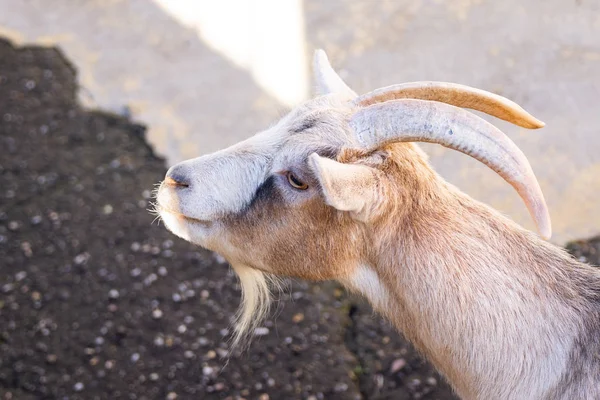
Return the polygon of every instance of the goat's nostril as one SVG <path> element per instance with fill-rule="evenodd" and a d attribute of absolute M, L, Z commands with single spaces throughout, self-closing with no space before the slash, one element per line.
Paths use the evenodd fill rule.
<path fill-rule="evenodd" d="M 165 184 L 169 186 L 181 187 L 185 187 L 185 188 L 189 187 L 189 183 L 187 183 L 187 181 L 181 177 L 177 176 L 167 176 L 164 181 Z"/>

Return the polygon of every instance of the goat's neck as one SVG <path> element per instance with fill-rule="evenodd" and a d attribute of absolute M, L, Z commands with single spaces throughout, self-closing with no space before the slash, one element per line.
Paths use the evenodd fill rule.
<path fill-rule="evenodd" d="M 391 226 L 385 227 L 387 234 L 374 235 L 383 239 L 374 245 L 378 252 L 371 266 L 361 270 L 362 280 L 368 287 L 360 289 L 371 301 L 447 378 L 463 398 L 537 398 L 558 381 L 568 361 L 568 355 L 578 328 L 578 320 L 573 307 L 563 299 L 576 296 L 576 288 L 570 287 L 566 271 L 573 263 L 565 254 L 483 205 L 457 192 L 449 191 L 450 198 L 430 209 L 416 210 L 402 227 L 395 224 L 395 234 L 389 234 Z"/>

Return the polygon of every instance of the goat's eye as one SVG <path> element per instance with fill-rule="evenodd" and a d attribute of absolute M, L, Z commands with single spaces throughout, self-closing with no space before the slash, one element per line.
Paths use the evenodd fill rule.
<path fill-rule="evenodd" d="M 293 187 L 300 190 L 306 190 L 308 187 L 308 185 L 300 180 L 291 172 L 287 172 L 286 174 L 289 184 Z"/>

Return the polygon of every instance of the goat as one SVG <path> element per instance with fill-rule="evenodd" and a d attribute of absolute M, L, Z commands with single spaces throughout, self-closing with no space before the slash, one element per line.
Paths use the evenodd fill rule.
<path fill-rule="evenodd" d="M 269 129 L 224 150 L 174 165 L 168 171 L 157 193 L 157 209 L 167 228 L 179 237 L 224 255 L 239 276 L 243 294 L 235 329 L 235 344 L 266 314 L 270 300 L 269 281 L 275 277 L 296 277 L 313 281 L 335 280 L 363 296 L 432 362 L 463 399 L 600 399 L 600 272 L 571 258 L 567 253 L 455 188 L 433 171 L 425 154 L 414 142 L 434 142 L 465 153 L 489 166 L 517 190 L 528 208 L 543 239 L 551 236 L 550 219 L 542 193 L 527 158 L 507 136 L 488 122 L 460 107 L 477 110 L 530 129 L 545 125 L 507 98 L 467 86 L 437 82 L 419 82 L 394 85 L 359 96 L 334 72 L 323 50 L 315 53 L 314 67 L 320 96 L 297 107 Z"/>

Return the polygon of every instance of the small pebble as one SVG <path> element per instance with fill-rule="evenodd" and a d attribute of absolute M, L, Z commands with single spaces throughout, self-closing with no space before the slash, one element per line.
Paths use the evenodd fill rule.
<path fill-rule="evenodd" d="M 298 323 L 304 320 L 304 314 L 302 313 L 298 313 L 294 315 L 292 319 L 294 323 Z"/>
<path fill-rule="evenodd" d="M 140 358 L 140 354 L 138 353 L 133 353 L 130 358 L 131 362 L 136 363 Z"/>
<path fill-rule="evenodd" d="M 151 273 L 151 274 L 147 276 L 144 280 L 144 284 L 147 286 L 149 286 L 158 279 L 158 277 L 155 273 Z"/>
<path fill-rule="evenodd" d="M 223 391 L 225 388 L 225 384 L 221 382 L 219 382 L 214 385 L 214 390 L 218 392 L 221 391 Z"/>
<path fill-rule="evenodd" d="M 220 254 L 214 253 L 213 252 L 215 260 L 220 264 L 224 264 L 227 263 L 226 259 L 222 256 Z"/>
<path fill-rule="evenodd" d="M 406 362 L 404 359 L 400 358 L 393 361 L 390 368 L 390 372 L 393 374 L 399 371 L 406 366 Z"/>
<path fill-rule="evenodd" d="M 383 375 L 381 374 L 376 374 L 375 377 L 376 388 L 381 389 L 384 387 L 385 379 Z"/>
<path fill-rule="evenodd" d="M 154 344 L 159 347 L 165 346 L 164 345 L 165 342 L 163 337 L 161 336 L 156 336 L 154 340 Z"/>
<path fill-rule="evenodd" d="M 345 383 L 337 383 L 334 388 L 334 391 L 337 392 L 343 392 L 347 391 L 348 387 L 349 386 Z"/>
<path fill-rule="evenodd" d="M 175 392 L 169 392 L 166 397 L 167 400 L 176 400 L 178 396 Z"/>
<path fill-rule="evenodd" d="M 109 298 L 114 300 L 119 298 L 120 296 L 119 291 L 115 289 L 111 289 L 108 294 Z"/>
<path fill-rule="evenodd" d="M 25 241 L 21 243 L 21 248 L 25 256 L 29 258 L 29 256 L 30 258 L 33 254 L 30 243 Z"/>
<path fill-rule="evenodd" d="M 433 386 L 437 385 L 437 380 L 433 377 L 428 377 L 426 381 L 428 385 Z"/>
<path fill-rule="evenodd" d="M 82 382 L 78 382 L 74 384 L 73 389 L 73 390 L 77 392 L 81 392 L 84 388 L 84 384 Z"/>
<path fill-rule="evenodd" d="M 157 308 L 152 311 L 152 318 L 157 319 L 161 319 L 163 315 L 163 311 Z"/>
<path fill-rule="evenodd" d="M 74 258 L 74 263 L 77 265 L 81 265 L 85 264 L 88 260 L 89 259 L 89 255 L 85 253 L 81 253 Z"/>
<path fill-rule="evenodd" d="M 258 336 L 264 336 L 269 334 L 269 329 L 265 327 L 257 327 L 254 332 L 255 335 Z"/>
<path fill-rule="evenodd" d="M 149 379 L 152 381 L 157 381 L 159 379 L 159 375 L 156 373 L 152 373 L 149 375 Z"/>
<path fill-rule="evenodd" d="M 208 366 L 204 366 L 202 370 L 203 371 L 203 375 L 208 376 L 212 374 L 214 369 Z"/>
<path fill-rule="evenodd" d="M 216 356 L 216 352 L 212 350 L 211 350 L 206 353 L 206 357 L 209 359 L 214 359 Z"/>

